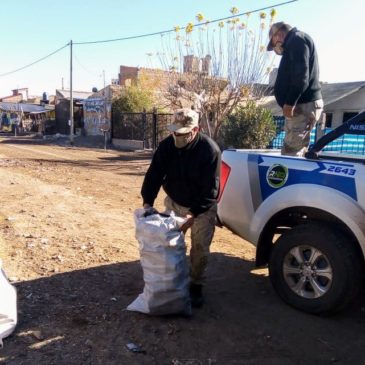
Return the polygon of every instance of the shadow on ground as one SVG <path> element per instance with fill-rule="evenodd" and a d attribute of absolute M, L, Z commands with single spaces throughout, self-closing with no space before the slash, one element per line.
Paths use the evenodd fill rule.
<path fill-rule="evenodd" d="M 365 344 L 364 324 L 365 320 L 362 308 L 365 304 L 365 296 L 361 296 L 354 307 L 334 317 L 325 318 L 304 314 L 285 305 L 275 294 L 264 271 L 253 272 L 253 263 L 236 257 L 215 253 L 211 256 L 206 289 L 206 302 L 202 309 L 195 309 L 190 319 L 177 316 L 154 317 L 124 310 L 143 289 L 142 271 L 138 261 L 103 266 L 59 274 L 31 281 L 17 283 L 19 310 L 19 323 L 14 334 L 5 340 L 5 348 L 0 351 L 0 363 L 12 365 L 29 364 L 168 364 L 306 364 L 324 364 L 337 363 L 360 364 L 365 362 L 364 348 Z M 146 353 L 132 353 L 125 346 L 131 342 L 140 345 Z"/>
<path fill-rule="evenodd" d="M 78 155 L 77 159 L 65 158 L 62 151 L 57 152 L 52 152 L 53 158 L 44 158 L 44 154 L 48 154 L 48 151 L 39 150 L 35 150 L 33 155 L 26 151 L 23 158 L 24 163 L 29 162 L 37 164 L 49 163 L 51 165 L 55 163 L 66 166 L 89 168 L 102 171 L 109 171 L 121 175 L 144 176 L 146 170 L 151 161 L 152 155 L 152 151 L 127 151 L 112 149 L 107 150 L 81 146 L 70 147 L 70 146 L 47 141 L 43 141 L 38 139 L 33 140 L 29 139 L 25 140 L 17 139 L 2 139 L 0 142 L 9 145 L 29 146 L 48 145 L 52 146 L 57 145 L 73 151 Z M 84 148 L 88 151 L 93 151 L 93 156 L 89 159 L 83 159 L 78 152 Z"/>
<path fill-rule="evenodd" d="M 111 172 L 117 175 L 144 176 L 147 169 L 151 161 L 148 157 L 144 156 L 137 157 L 132 155 L 130 156 L 121 155 L 110 159 L 99 158 L 97 159 L 83 160 L 79 158 L 74 160 L 68 159 L 56 159 L 34 158 L 23 158 L 22 160 L 27 167 L 26 163 L 31 163 L 38 165 L 48 164 L 50 166 L 54 165 L 55 163 L 60 166 L 81 168 Z M 124 163 L 128 160 L 128 164 Z M 7 165 L 11 167 L 11 164 Z"/>
<path fill-rule="evenodd" d="M 0 135 L 0 143 L 6 144 L 29 145 L 53 145 L 67 147 L 72 148 L 76 147 L 81 148 L 88 148 L 97 150 L 108 151 L 130 151 L 130 150 L 121 148 L 116 146 L 109 142 L 105 143 L 103 136 L 75 136 L 72 145 L 70 142 L 70 136 L 45 136 L 34 134 L 32 135 L 21 136 L 7 135 Z M 146 150 L 146 154 L 151 154 L 151 151 Z"/>

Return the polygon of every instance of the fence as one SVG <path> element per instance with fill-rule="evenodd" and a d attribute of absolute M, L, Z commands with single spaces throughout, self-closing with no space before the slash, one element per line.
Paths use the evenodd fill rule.
<path fill-rule="evenodd" d="M 112 126 L 111 137 L 113 140 L 137 141 L 141 149 L 150 149 L 155 150 L 162 139 L 166 138 L 170 134 L 167 128 L 172 122 L 173 114 L 159 113 L 156 112 L 150 113 L 145 112 L 141 113 L 120 113 L 112 111 Z M 323 150 L 325 152 L 332 152 L 350 154 L 365 155 L 365 135 L 355 135 L 345 134 L 327 145 Z M 276 126 L 276 136 L 271 142 L 268 147 L 270 149 L 281 149 L 285 135 L 284 126 L 286 120 L 282 117 L 274 117 L 274 122 Z M 316 140 L 319 129 L 313 128 L 310 135 L 310 143 L 313 144 Z M 333 129 L 327 128 L 320 134 L 328 134 Z"/>
<path fill-rule="evenodd" d="M 155 112 L 151 113 L 144 112 L 140 113 L 121 113 L 116 111 L 112 111 L 112 125 L 111 138 L 114 140 L 136 141 L 144 149 L 156 149 L 161 140 L 168 136 L 169 132 L 167 126 L 171 124 L 173 115 L 171 114 L 159 113 Z"/>
<path fill-rule="evenodd" d="M 345 134 L 328 144 L 323 150 L 325 152 L 334 152 L 339 153 L 350 154 L 365 155 L 365 135 L 357 135 Z M 285 117 L 274 117 L 274 122 L 276 126 L 276 136 L 271 142 L 267 148 L 274 149 L 281 149 L 285 135 L 284 127 L 285 121 Z M 317 139 L 316 137 L 319 129 L 313 128 L 310 135 L 310 144 L 313 144 Z M 322 134 L 326 134 L 334 130 L 330 128 L 325 128 Z"/>

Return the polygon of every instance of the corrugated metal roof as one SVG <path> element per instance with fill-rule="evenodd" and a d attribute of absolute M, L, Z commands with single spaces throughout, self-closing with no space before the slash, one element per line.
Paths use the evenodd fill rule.
<path fill-rule="evenodd" d="M 74 91 L 72 92 L 73 96 L 73 99 L 76 100 L 82 100 L 87 99 L 90 95 L 94 94 L 92 92 L 80 91 Z M 60 98 L 70 99 L 70 90 L 66 90 L 58 89 L 56 91 L 56 95 L 59 99 Z"/>
<path fill-rule="evenodd" d="M 321 86 L 322 90 L 322 94 L 325 107 L 344 98 L 356 92 L 365 86 L 365 81 L 360 81 L 358 82 L 334 83 L 323 83 Z M 282 116 L 282 109 L 278 105 L 275 100 L 274 96 L 263 98 L 260 104 L 264 107 L 272 111 L 273 115 L 278 116 Z"/>
<path fill-rule="evenodd" d="M 352 94 L 365 86 L 365 81 L 360 81 L 358 82 L 335 83 L 324 83 L 321 85 L 322 89 L 322 92 L 324 103 L 326 106 L 339 100 L 347 96 Z"/>
<path fill-rule="evenodd" d="M 49 111 L 50 110 L 42 106 L 32 104 L 20 103 L 0 102 L 0 110 L 7 112 L 20 112 L 22 111 L 26 113 L 44 113 Z"/>

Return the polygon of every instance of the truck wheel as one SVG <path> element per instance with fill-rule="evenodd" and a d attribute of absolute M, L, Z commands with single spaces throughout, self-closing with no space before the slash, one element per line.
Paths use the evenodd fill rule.
<path fill-rule="evenodd" d="M 354 300 L 360 289 L 362 260 L 353 243 L 343 234 L 334 228 L 321 223 L 311 223 L 295 227 L 281 236 L 274 245 L 269 264 L 270 279 L 275 290 L 284 301 L 290 305 L 305 312 L 317 314 L 328 314 L 336 312 L 342 309 Z"/>

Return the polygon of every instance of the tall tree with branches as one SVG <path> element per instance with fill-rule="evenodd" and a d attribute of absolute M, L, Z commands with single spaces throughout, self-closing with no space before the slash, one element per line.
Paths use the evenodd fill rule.
<path fill-rule="evenodd" d="M 266 13 L 260 13 L 258 19 L 252 19 L 252 14 L 247 13 L 242 17 L 235 17 L 240 11 L 234 7 L 230 9 L 233 18 L 225 22 L 211 23 L 201 14 L 196 15 L 197 24 L 189 23 L 183 30 L 175 26 L 175 35 L 162 37 L 162 49 L 157 56 L 164 70 L 168 70 L 168 86 L 165 90 L 165 97 L 169 102 L 172 109 L 179 107 L 193 106 L 201 113 L 204 131 L 217 140 L 222 126 L 227 117 L 239 104 L 260 96 L 263 92 L 262 82 L 267 78 L 272 60 L 266 50 L 268 28 L 272 23 L 276 14 L 274 8 L 268 17 Z"/>

